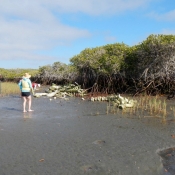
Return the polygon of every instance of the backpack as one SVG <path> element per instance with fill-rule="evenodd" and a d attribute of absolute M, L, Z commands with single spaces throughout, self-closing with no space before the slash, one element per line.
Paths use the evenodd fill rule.
<path fill-rule="evenodd" d="M 22 88 L 30 88 L 29 85 L 29 83 L 25 80 L 24 79 L 20 82 L 22 83 Z"/>

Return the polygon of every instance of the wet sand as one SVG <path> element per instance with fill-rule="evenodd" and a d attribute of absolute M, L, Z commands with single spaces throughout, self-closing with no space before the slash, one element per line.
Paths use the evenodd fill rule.
<path fill-rule="evenodd" d="M 106 102 L 91 102 L 87 100 L 81 100 L 81 98 L 71 98 L 67 101 L 63 99 L 49 100 L 49 98 L 33 98 L 33 105 L 34 112 L 22 113 L 22 99 L 18 96 L 12 96 L 8 97 L 0 97 L 0 175 L 8 175 L 12 174 L 17 175 L 81 175 L 85 174 L 98 175 L 171 175 L 175 174 L 174 166 L 164 161 L 163 158 L 172 157 L 173 153 L 164 149 L 175 147 L 175 122 L 163 122 L 158 118 L 140 118 L 125 114 L 119 111 L 115 114 L 110 114 L 106 115 Z M 174 100 L 169 102 L 174 104 Z"/>

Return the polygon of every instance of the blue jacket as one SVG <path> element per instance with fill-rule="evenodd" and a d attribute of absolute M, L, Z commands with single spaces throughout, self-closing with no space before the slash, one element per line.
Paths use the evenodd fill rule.
<path fill-rule="evenodd" d="M 25 78 L 23 77 L 18 84 L 20 88 L 21 92 L 30 92 L 32 88 L 32 84 L 30 79 L 29 78 Z"/>

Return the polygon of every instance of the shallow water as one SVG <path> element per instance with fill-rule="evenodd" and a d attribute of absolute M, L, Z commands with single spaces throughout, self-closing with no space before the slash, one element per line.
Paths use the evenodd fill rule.
<path fill-rule="evenodd" d="M 171 148 L 169 148 L 161 151 L 158 153 L 162 158 L 163 161 L 162 162 L 165 169 L 165 172 L 167 172 L 167 174 L 175 174 L 175 147 Z"/>
<path fill-rule="evenodd" d="M 67 175 L 80 175 L 84 174 L 101 175 L 152 175 L 171 174 L 175 173 L 174 168 L 169 169 L 165 166 L 164 157 L 160 153 L 165 149 L 175 147 L 174 128 L 174 122 L 163 122 L 158 118 L 144 117 L 139 118 L 135 116 L 124 114 L 120 110 L 115 114 L 106 114 L 106 102 L 91 102 L 87 100 L 81 100 L 81 98 L 71 98 L 67 100 L 57 98 L 56 100 L 44 97 L 38 98 L 33 98 L 32 106 L 35 112 L 22 113 L 22 99 L 18 96 L 4 97 L 0 99 L 0 151 L 1 155 L 0 160 L 0 174 L 15 174 L 22 175 L 26 174 L 37 175 L 56 175 L 60 174 Z"/>

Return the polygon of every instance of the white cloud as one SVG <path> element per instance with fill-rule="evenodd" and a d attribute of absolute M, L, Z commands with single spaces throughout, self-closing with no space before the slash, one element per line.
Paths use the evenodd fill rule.
<path fill-rule="evenodd" d="M 83 37 L 89 37 L 90 33 L 86 30 L 84 30 L 62 24 L 54 17 L 50 11 L 39 6 L 34 9 L 34 10 L 29 7 L 29 9 L 25 11 L 25 10 L 16 4 L 10 5 L 7 4 L 2 10 L 2 5 L 0 8 L 0 12 L 1 16 L 0 21 L 0 39 L 1 37 L 0 44 L 0 59 L 17 59 L 20 57 L 24 57 L 27 59 L 39 58 L 34 54 L 31 53 L 34 51 L 46 49 L 49 49 L 57 45 L 63 45 L 68 43 L 75 39 Z M 7 9 L 7 5 L 10 7 Z"/>
<path fill-rule="evenodd" d="M 157 20 L 163 21 L 161 20 L 166 21 L 175 21 L 175 10 L 173 10 L 166 13 L 160 14 L 159 14 L 155 12 L 153 12 L 147 15 Z"/>
<path fill-rule="evenodd" d="M 117 40 L 115 36 L 106 36 L 105 39 L 105 41 L 109 43 L 113 43 L 117 42 Z"/>
<path fill-rule="evenodd" d="M 5 59 L 11 59 L 16 60 L 20 58 L 29 59 L 40 59 L 42 58 L 36 54 L 38 50 L 50 49 L 56 46 L 61 45 L 65 45 L 79 38 L 83 38 L 90 37 L 91 33 L 85 29 L 81 29 L 71 26 L 66 25 L 61 23 L 58 17 L 54 16 L 53 9 L 59 13 L 71 13 L 82 12 L 89 15 L 112 14 L 118 13 L 123 11 L 130 10 L 140 7 L 151 0 L 88 0 L 84 1 L 80 0 L 71 0 L 67 1 L 59 0 L 36 0 L 32 1 L 26 0 L 1 0 L 0 11 L 0 60 Z M 46 60 L 51 58 L 45 57 Z M 42 59 L 44 59 L 43 55 Z"/>
<path fill-rule="evenodd" d="M 61 13 L 65 12 L 66 13 L 71 13 L 82 12 L 86 14 L 92 15 L 111 14 L 115 14 L 123 11 L 132 10 L 141 7 L 143 7 L 151 1 L 154 1 L 152 0 L 88 0 L 84 1 L 80 0 L 71 0 L 67 1 L 59 0 L 37 0 L 33 1 L 25 0 L 1 0 L 0 13 L 2 14 L 15 15 L 23 18 L 34 19 L 37 21 L 39 19 L 50 21 L 48 20 L 54 20 L 54 17 L 51 12 L 52 9 Z"/>
<path fill-rule="evenodd" d="M 42 0 L 43 3 L 48 5 L 48 6 L 53 8 L 54 7 L 58 9 L 62 12 L 82 12 L 91 15 L 110 14 L 115 14 L 123 11 L 130 10 L 143 6 L 148 2 L 150 2 L 150 0 L 88 0 L 84 1 L 80 0 L 68 0 L 70 1 L 55 0 L 49 1 L 51 0 Z"/>
<path fill-rule="evenodd" d="M 163 34 L 168 35 L 175 35 L 175 30 L 163 29 L 162 32 Z"/>

